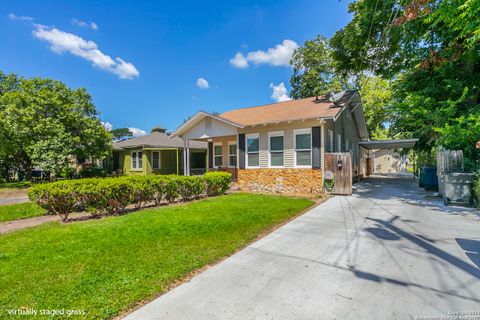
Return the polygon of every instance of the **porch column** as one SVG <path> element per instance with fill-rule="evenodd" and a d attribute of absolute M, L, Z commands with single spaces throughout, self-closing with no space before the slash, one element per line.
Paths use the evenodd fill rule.
<path fill-rule="evenodd" d="M 184 142 L 184 174 L 185 176 L 189 176 L 190 175 L 189 152 L 189 139 L 185 139 Z"/>
<path fill-rule="evenodd" d="M 211 171 L 212 171 L 214 167 L 213 162 L 213 141 L 208 141 L 208 149 L 207 151 L 208 155 L 207 157 L 208 161 L 207 166 L 210 172 Z"/>

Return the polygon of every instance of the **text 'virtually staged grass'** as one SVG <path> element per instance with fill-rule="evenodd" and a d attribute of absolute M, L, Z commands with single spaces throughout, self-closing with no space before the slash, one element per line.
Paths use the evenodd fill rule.
<path fill-rule="evenodd" d="M 177 205 L 143 210 L 126 215 L 66 224 L 55 222 L 29 229 L 0 236 L 0 318 L 8 317 L 9 313 L 20 308 L 24 310 L 76 310 L 80 315 L 73 318 L 111 318 L 157 296 L 193 271 L 217 261 L 249 243 L 259 235 L 302 211 L 314 203 L 309 199 L 238 193 Z"/>

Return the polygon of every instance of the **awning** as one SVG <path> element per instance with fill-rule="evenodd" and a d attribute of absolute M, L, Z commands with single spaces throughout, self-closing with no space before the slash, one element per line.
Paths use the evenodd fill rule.
<path fill-rule="evenodd" d="M 376 149 L 398 149 L 413 148 L 418 140 L 419 139 L 405 139 L 401 140 L 386 140 L 360 141 L 359 144 L 360 145 L 367 149 L 371 150 Z"/>

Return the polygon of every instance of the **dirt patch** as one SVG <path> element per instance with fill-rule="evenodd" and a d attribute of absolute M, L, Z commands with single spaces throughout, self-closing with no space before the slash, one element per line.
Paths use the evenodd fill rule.
<path fill-rule="evenodd" d="M 19 198 L 26 197 L 27 195 L 28 190 L 27 188 L 23 189 L 5 188 L 4 189 L 0 189 L 0 199 L 13 198 Z"/>

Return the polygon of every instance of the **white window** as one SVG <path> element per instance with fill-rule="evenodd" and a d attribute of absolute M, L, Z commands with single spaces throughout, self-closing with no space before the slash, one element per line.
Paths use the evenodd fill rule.
<path fill-rule="evenodd" d="M 214 145 L 214 167 L 218 167 L 222 166 L 222 147 L 221 143 Z"/>
<path fill-rule="evenodd" d="M 294 130 L 294 134 L 295 164 L 296 167 L 311 167 L 312 160 L 310 155 L 312 154 L 311 149 L 312 142 L 311 141 L 311 129 L 298 129 Z"/>
<path fill-rule="evenodd" d="M 282 130 L 278 132 L 269 132 L 268 137 L 269 135 L 269 167 L 284 167 L 284 134 Z"/>
<path fill-rule="evenodd" d="M 142 161 L 143 152 L 139 151 L 141 152 L 132 152 L 131 155 L 131 169 L 134 170 L 142 169 L 143 167 L 143 159 Z"/>
<path fill-rule="evenodd" d="M 334 135 L 332 130 L 330 129 L 328 129 L 328 150 L 326 151 L 331 152 L 335 151 L 334 150 L 333 146 L 334 140 Z"/>
<path fill-rule="evenodd" d="M 160 169 L 160 152 L 158 151 L 153 151 L 152 154 L 152 169 Z"/>
<path fill-rule="evenodd" d="M 230 143 L 229 146 L 229 166 L 232 167 L 236 167 L 237 165 L 237 144 L 235 143 Z"/>
<path fill-rule="evenodd" d="M 337 152 L 342 152 L 342 141 L 341 134 L 338 133 L 337 136 Z"/>
<path fill-rule="evenodd" d="M 246 163 L 246 167 L 259 167 L 259 134 L 250 134 L 246 135 L 246 155 L 247 159 Z"/>

